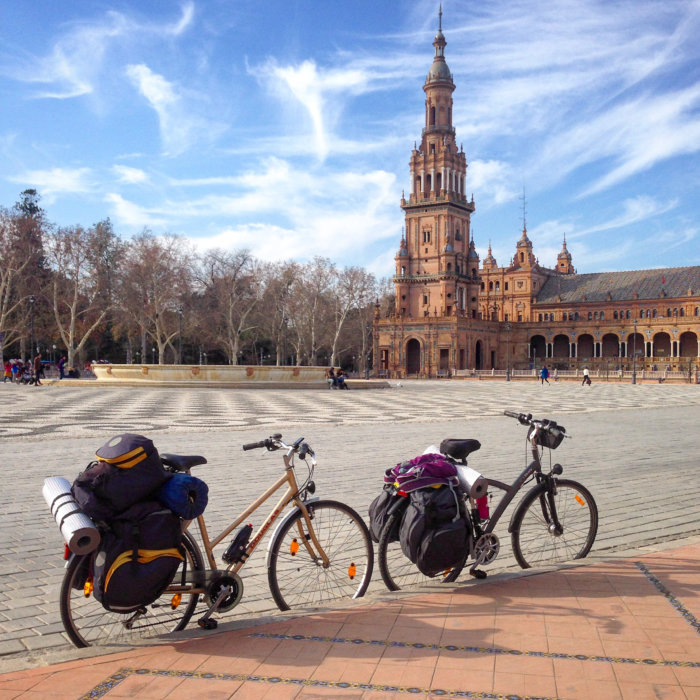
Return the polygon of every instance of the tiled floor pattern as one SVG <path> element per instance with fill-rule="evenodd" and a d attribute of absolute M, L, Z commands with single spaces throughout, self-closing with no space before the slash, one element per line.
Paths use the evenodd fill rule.
<path fill-rule="evenodd" d="M 700 698 L 700 638 L 696 622 L 700 607 L 700 543 L 632 559 L 610 562 L 397 598 L 386 595 L 372 604 L 335 610 L 162 646 L 0 676 L 0 698 L 165 698 L 172 700 L 183 698 L 404 698 L 408 695 L 485 698 Z"/>
<path fill-rule="evenodd" d="M 112 434 L 127 431 L 135 425 L 145 434 L 183 430 L 289 425 L 387 423 L 425 421 L 432 416 L 452 416 L 458 406 L 469 415 L 469 406 L 478 406 L 478 415 L 501 415 L 511 385 L 504 382 L 416 382 L 393 383 L 392 389 L 348 392 L 284 389 L 274 391 L 216 388 L 64 387 L 57 385 L 36 389 L 18 386 L 0 387 L 3 407 L 0 411 L 0 438 L 11 440 L 31 436 L 47 435 L 80 437 Z M 655 406 L 700 405 L 700 395 L 692 385 L 636 385 L 599 382 L 594 392 L 584 391 L 575 381 L 545 387 L 533 382 L 514 382 L 520 402 L 536 415 L 589 411 L 601 408 L 649 408 Z"/>

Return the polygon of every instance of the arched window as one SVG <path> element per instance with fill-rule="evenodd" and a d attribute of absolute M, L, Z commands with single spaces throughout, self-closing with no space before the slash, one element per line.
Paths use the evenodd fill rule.
<path fill-rule="evenodd" d="M 593 316 L 592 312 L 589 311 L 588 314 L 588 319 L 589 321 L 592 320 Z"/>
<path fill-rule="evenodd" d="M 666 316 L 669 317 L 671 317 L 672 313 L 671 315 L 671 309 L 669 308 L 667 308 Z"/>
<path fill-rule="evenodd" d="M 684 313 L 684 309 L 682 308 L 681 307 L 679 314 L 682 318 L 685 314 Z"/>
<path fill-rule="evenodd" d="M 436 112 L 434 106 L 431 106 L 430 108 L 429 125 L 434 127 L 435 123 Z"/>
<path fill-rule="evenodd" d="M 476 277 L 476 268 L 472 268 L 472 277 Z M 483 289 L 483 286 L 482 287 Z"/>
<path fill-rule="evenodd" d="M 485 283 L 483 282 L 481 282 L 481 291 L 484 291 L 485 289 Z"/>
<path fill-rule="evenodd" d="M 676 317 L 678 316 L 678 308 L 674 308 L 673 311 L 673 316 Z"/>
<path fill-rule="evenodd" d="M 645 316 L 645 311 L 646 310 L 642 309 L 640 311 L 640 318 L 644 318 Z"/>
<path fill-rule="evenodd" d="M 500 291 L 500 282 L 498 281 L 496 281 L 495 287 L 496 291 Z"/>
<path fill-rule="evenodd" d="M 626 318 L 629 319 L 631 318 L 631 312 L 632 311 L 628 310 L 626 312 Z"/>
<path fill-rule="evenodd" d="M 594 313 L 594 320 L 598 320 L 599 316 L 598 312 L 596 310 Z"/>
<path fill-rule="evenodd" d="M 695 307 L 694 314 L 695 317 L 700 316 L 700 307 Z"/>
<path fill-rule="evenodd" d="M 451 271 L 451 264 L 449 261 L 447 264 L 447 270 L 448 272 Z"/>
<path fill-rule="evenodd" d="M 494 287 L 492 280 L 490 283 L 489 281 L 489 290 L 492 291 Z"/>
<path fill-rule="evenodd" d="M 509 283 L 507 282 L 505 282 L 504 285 L 504 291 L 508 291 L 509 287 Z"/>
<path fill-rule="evenodd" d="M 657 311 L 658 310 L 654 309 L 652 315 L 653 318 L 656 318 L 657 316 Z M 647 309 L 647 319 L 649 316 L 649 312 Z"/>
<path fill-rule="evenodd" d="M 539 314 L 538 319 L 541 323 L 543 320 L 543 315 L 541 314 Z"/>
<path fill-rule="evenodd" d="M 524 253 L 521 252 L 520 255 L 520 261 L 521 263 L 524 262 Z"/>
<path fill-rule="evenodd" d="M 600 313 L 600 320 L 604 320 L 605 318 L 605 313 L 606 312 L 602 311 Z"/>

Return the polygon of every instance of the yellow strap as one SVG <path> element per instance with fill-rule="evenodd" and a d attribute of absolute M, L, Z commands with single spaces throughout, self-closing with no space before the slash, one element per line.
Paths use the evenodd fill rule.
<path fill-rule="evenodd" d="M 129 469 L 146 459 L 148 455 L 146 453 L 143 447 L 140 446 L 131 451 L 114 458 L 107 458 L 96 455 L 98 461 L 105 462 L 123 469 Z"/>
<path fill-rule="evenodd" d="M 173 557 L 183 561 L 184 558 L 177 548 L 171 548 L 159 550 L 145 550 L 139 549 L 137 555 L 137 562 L 141 564 L 146 564 L 162 557 Z M 109 582 L 112 576 L 120 566 L 132 560 L 133 556 L 133 550 L 129 550 L 120 554 L 115 560 L 109 570 L 105 579 L 104 591 L 106 592 L 108 587 Z"/>

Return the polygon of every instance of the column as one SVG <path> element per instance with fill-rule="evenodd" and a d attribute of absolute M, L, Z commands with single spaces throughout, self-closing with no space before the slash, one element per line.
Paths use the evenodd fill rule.
<path fill-rule="evenodd" d="M 577 356 L 577 343 L 574 341 L 570 343 L 570 357 L 572 358 L 576 358 Z"/>
<path fill-rule="evenodd" d="M 443 166 L 441 170 L 441 188 L 445 190 L 447 190 L 446 179 L 445 181 L 446 173 L 446 168 Z"/>
<path fill-rule="evenodd" d="M 445 189 L 448 193 L 451 189 L 450 184 L 451 171 L 449 167 L 445 167 Z"/>
<path fill-rule="evenodd" d="M 420 184 L 421 196 L 424 196 L 425 192 L 425 173 L 424 169 L 421 169 L 420 174 Z"/>
<path fill-rule="evenodd" d="M 433 167 L 431 170 L 431 188 L 432 192 L 435 192 L 436 190 L 435 169 Z"/>

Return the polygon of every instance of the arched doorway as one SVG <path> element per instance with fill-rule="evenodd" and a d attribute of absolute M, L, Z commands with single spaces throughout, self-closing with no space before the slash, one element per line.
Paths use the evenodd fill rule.
<path fill-rule="evenodd" d="M 419 374 L 421 367 L 421 349 L 419 341 L 416 339 L 410 339 L 406 346 L 406 373 L 410 375 L 413 374 Z"/>
<path fill-rule="evenodd" d="M 475 351 L 475 369 L 479 370 L 483 368 L 483 356 L 482 345 L 481 341 L 477 341 Z"/>
<path fill-rule="evenodd" d="M 537 357 L 538 358 L 542 359 L 546 357 L 546 341 L 543 335 L 536 335 L 531 338 L 530 343 L 530 356 L 535 363 Z"/>
<path fill-rule="evenodd" d="M 579 337 L 577 345 L 578 349 L 578 358 L 584 360 L 589 360 L 594 357 L 594 340 L 592 335 L 588 334 L 584 334 Z"/>
<path fill-rule="evenodd" d="M 603 336 L 602 343 L 602 357 L 619 357 L 619 340 L 617 335 L 609 333 Z"/>
<path fill-rule="evenodd" d="M 645 343 L 642 334 L 638 333 L 628 335 L 627 346 L 627 351 L 628 357 L 632 358 L 636 354 L 637 357 L 644 357 L 645 353 Z"/>
<path fill-rule="evenodd" d="M 568 358 L 570 351 L 570 342 L 568 336 L 562 334 L 555 336 L 553 343 L 553 358 Z"/>
<path fill-rule="evenodd" d="M 665 332 L 660 332 L 655 334 L 653 340 L 653 352 L 654 356 L 662 358 L 671 358 L 671 339 L 669 334 Z"/>
<path fill-rule="evenodd" d="M 689 331 L 682 334 L 681 333 L 679 345 L 679 355 L 682 357 L 698 357 L 698 342 L 697 335 L 693 332 Z"/>

